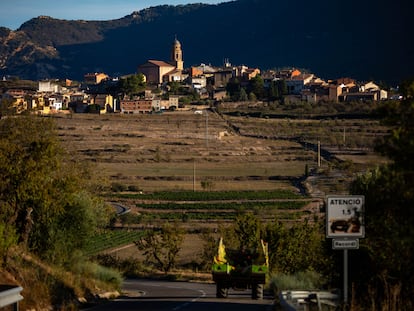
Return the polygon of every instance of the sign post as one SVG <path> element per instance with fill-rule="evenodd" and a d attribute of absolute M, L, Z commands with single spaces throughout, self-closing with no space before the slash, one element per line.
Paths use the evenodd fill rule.
<path fill-rule="evenodd" d="M 365 234 L 364 211 L 364 203 L 365 199 L 363 195 L 333 196 L 326 196 L 326 238 L 332 238 L 332 248 L 334 249 L 343 250 L 343 298 L 344 306 L 348 306 L 348 249 L 359 249 L 359 238 L 364 238 Z"/>
<path fill-rule="evenodd" d="M 343 298 L 344 306 L 347 307 L 348 305 L 348 249 L 344 249 L 343 258 L 343 270 L 344 274 L 343 279 Z"/>

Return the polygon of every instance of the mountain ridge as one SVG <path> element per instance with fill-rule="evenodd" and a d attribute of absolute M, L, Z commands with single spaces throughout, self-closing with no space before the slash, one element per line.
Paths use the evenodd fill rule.
<path fill-rule="evenodd" d="M 102 71 L 112 75 L 120 75 L 135 72 L 138 65 L 151 58 L 169 60 L 170 47 L 176 35 L 183 45 L 185 67 L 207 62 L 219 66 L 225 57 L 235 64 L 243 64 L 264 69 L 291 66 L 307 68 L 323 78 L 336 78 L 342 76 L 351 76 L 361 80 L 375 79 L 396 83 L 414 74 L 414 63 L 411 56 L 414 52 L 413 43 L 409 40 L 414 34 L 409 15 L 409 3 L 405 0 L 397 6 L 385 0 L 376 1 L 370 0 L 361 3 L 356 0 L 350 0 L 346 5 L 325 0 L 314 3 L 303 0 L 282 1 L 278 0 L 239 0 L 215 5 L 195 4 L 176 6 L 164 5 L 133 12 L 121 18 L 107 21 L 60 20 L 43 16 L 28 21 L 15 31 L 0 27 L 0 74 L 33 79 L 54 78 L 65 78 L 82 79 L 84 73 Z"/>

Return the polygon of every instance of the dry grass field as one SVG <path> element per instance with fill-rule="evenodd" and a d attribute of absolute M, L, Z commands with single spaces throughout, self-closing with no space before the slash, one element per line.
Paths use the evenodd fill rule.
<path fill-rule="evenodd" d="M 99 172 L 111 183 L 118 183 L 124 186 L 145 191 L 198 190 L 267 190 L 283 188 L 297 191 L 291 180 L 305 174 L 305 167 L 317 168 L 317 151 L 297 142 L 300 140 L 315 144 L 320 141 L 321 147 L 330 152 L 339 160 L 352 163 L 354 170 L 351 174 L 382 163 L 384 159 L 373 153 L 374 140 L 386 134 L 386 129 L 374 120 L 342 120 L 338 119 L 314 120 L 272 119 L 223 116 L 213 112 L 197 114 L 190 110 L 151 115 L 96 115 L 76 114 L 56 118 L 62 143 L 71 154 L 76 154 L 79 159 L 95 164 Z M 332 163 L 322 159 L 320 168 L 332 173 Z"/>
<path fill-rule="evenodd" d="M 312 165 L 316 163 L 314 152 L 305 150 L 297 143 L 284 140 L 267 140 L 241 136 L 233 132 L 219 115 L 210 112 L 208 116 L 195 114 L 191 111 L 166 113 L 157 115 L 87 115 L 75 114 L 71 117 L 67 116 L 57 118 L 60 137 L 65 148 L 72 154 L 77 154 L 81 160 L 89 161 L 96 164 L 98 169 L 109 181 L 135 187 L 147 191 L 188 190 L 203 190 L 201 186 L 202 181 L 210 181 L 210 190 L 247 190 L 284 188 L 295 190 L 289 179 L 304 174 L 306 164 Z"/>

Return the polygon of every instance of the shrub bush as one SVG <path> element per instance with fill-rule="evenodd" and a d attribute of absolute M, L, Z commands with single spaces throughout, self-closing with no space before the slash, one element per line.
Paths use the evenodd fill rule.
<path fill-rule="evenodd" d="M 122 281 L 122 276 L 120 272 L 114 269 L 102 266 L 96 263 L 92 262 L 85 262 L 79 266 L 83 275 L 89 276 L 93 278 L 113 285 L 118 288 L 120 288 Z"/>
<path fill-rule="evenodd" d="M 111 184 L 111 188 L 113 192 L 122 192 L 127 190 L 127 186 L 123 184 L 116 182 L 115 182 Z"/>
<path fill-rule="evenodd" d="M 324 282 L 322 276 L 318 273 L 314 271 L 306 271 L 302 272 L 298 272 L 294 274 L 277 273 L 271 276 L 269 287 L 276 293 L 283 290 L 300 290 L 319 289 L 323 286 Z"/>

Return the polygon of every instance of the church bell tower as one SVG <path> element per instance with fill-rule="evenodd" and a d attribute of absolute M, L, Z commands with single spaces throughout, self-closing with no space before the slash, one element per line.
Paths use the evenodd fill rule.
<path fill-rule="evenodd" d="M 183 55 L 181 45 L 177 38 L 175 38 L 172 49 L 171 54 L 171 63 L 175 66 L 177 70 L 183 70 L 184 66 L 183 65 Z"/>

